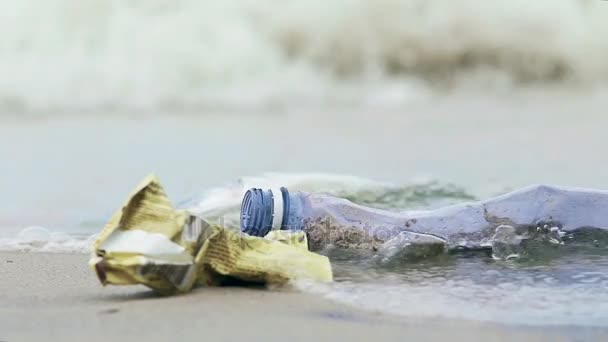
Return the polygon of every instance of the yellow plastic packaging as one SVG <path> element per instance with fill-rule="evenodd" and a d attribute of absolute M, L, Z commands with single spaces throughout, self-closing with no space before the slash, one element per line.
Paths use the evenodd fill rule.
<path fill-rule="evenodd" d="M 308 244 L 304 232 L 273 231 L 262 239 L 211 224 L 185 210 L 175 210 L 156 176 L 148 176 L 141 182 L 122 207 L 110 219 L 94 244 L 94 254 L 89 262 L 102 283 L 119 285 L 142 284 L 163 293 L 186 292 L 198 285 L 219 285 L 233 281 L 239 281 L 269 284 L 281 284 L 292 280 L 305 279 L 323 282 L 332 281 L 331 265 L 326 257 L 308 251 Z"/>

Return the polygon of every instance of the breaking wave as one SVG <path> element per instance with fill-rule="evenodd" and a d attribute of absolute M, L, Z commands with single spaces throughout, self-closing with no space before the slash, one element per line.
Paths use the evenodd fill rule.
<path fill-rule="evenodd" d="M 463 85 L 508 87 L 537 82 L 591 84 L 604 83 L 608 78 L 608 3 L 594 0 L 492 1 L 461 0 L 437 2 L 419 0 L 313 0 L 307 1 L 239 0 L 215 1 L 177 0 L 52 0 L 44 1 L 25 0 L 0 2 L 0 18 L 5 29 L 0 30 L 0 75 L 0 113 L 8 115 L 76 112 L 147 111 L 261 110 L 302 105 L 399 105 L 428 94 L 428 87 L 450 88 Z"/>

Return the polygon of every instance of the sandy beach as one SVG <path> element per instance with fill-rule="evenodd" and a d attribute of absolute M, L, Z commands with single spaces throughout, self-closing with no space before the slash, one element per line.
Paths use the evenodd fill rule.
<path fill-rule="evenodd" d="M 608 335 L 600 331 L 592 330 L 580 331 L 562 328 L 516 328 L 491 324 L 438 319 L 426 320 L 392 316 L 376 312 L 366 312 L 289 289 L 266 289 L 233 287 L 217 288 L 200 288 L 189 294 L 171 297 L 158 297 L 144 287 L 102 287 L 87 266 L 87 255 L 0 253 L 0 341 L 71 341 L 144 340 L 148 341 L 185 340 L 241 340 L 245 339 L 286 340 L 327 340 L 340 338 L 346 340 L 399 340 L 440 341 L 450 338 L 491 341 L 512 341 L 520 339 L 532 341 L 606 340 Z"/>

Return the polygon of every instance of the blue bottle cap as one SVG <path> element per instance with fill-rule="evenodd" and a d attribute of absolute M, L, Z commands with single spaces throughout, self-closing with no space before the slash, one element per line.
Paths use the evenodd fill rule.
<path fill-rule="evenodd" d="M 242 204 L 240 221 L 241 231 L 250 235 L 262 237 L 266 235 L 273 227 L 281 229 L 285 226 L 289 215 L 289 193 L 287 189 L 283 187 L 278 191 L 282 194 L 274 194 L 272 190 L 264 190 L 256 188 L 252 188 L 245 193 Z M 282 222 L 274 222 L 275 218 L 280 219 Z M 274 213 L 275 208 L 282 213 Z"/>

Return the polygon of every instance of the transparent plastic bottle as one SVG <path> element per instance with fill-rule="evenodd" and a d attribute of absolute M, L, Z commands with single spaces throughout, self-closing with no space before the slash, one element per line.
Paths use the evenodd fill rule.
<path fill-rule="evenodd" d="M 561 243 L 560 237 L 566 232 L 587 228 L 598 229 L 604 231 L 608 230 L 608 192 L 595 190 L 575 189 L 536 185 L 483 201 L 465 203 L 432 210 L 393 212 L 361 206 L 345 199 L 320 194 L 300 192 L 291 193 L 285 188 L 271 190 L 251 189 L 245 195 L 241 210 L 241 230 L 251 235 L 263 236 L 273 229 L 303 230 L 307 233 L 311 251 L 332 247 L 369 250 L 388 255 L 421 246 L 432 247 L 432 251 L 454 249 L 492 249 L 494 244 L 503 246 L 505 241 L 520 241 L 532 239 Z M 505 230 L 505 225 L 514 228 Z"/>

